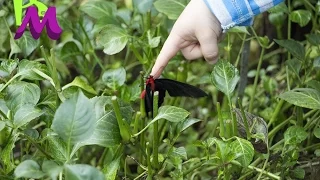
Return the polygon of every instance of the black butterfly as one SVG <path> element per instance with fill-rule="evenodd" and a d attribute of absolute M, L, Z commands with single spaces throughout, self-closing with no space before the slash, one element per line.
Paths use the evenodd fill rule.
<path fill-rule="evenodd" d="M 153 100 L 154 92 L 157 91 L 159 92 L 158 107 L 160 107 L 164 100 L 165 94 L 167 90 L 169 94 L 169 95 L 173 97 L 183 96 L 188 97 L 198 98 L 208 96 L 205 92 L 198 88 L 194 86 L 188 84 L 173 80 L 167 79 L 154 79 L 153 76 L 149 76 L 146 81 L 146 86 L 145 90 L 141 93 L 141 98 L 145 98 L 145 108 L 147 116 L 148 116 L 148 112 L 151 112 L 153 117 Z"/>

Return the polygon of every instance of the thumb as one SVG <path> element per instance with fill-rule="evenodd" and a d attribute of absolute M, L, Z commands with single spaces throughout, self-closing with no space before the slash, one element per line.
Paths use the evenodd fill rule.
<path fill-rule="evenodd" d="M 158 56 L 150 74 L 152 76 L 155 78 L 157 78 L 159 77 L 166 66 L 171 58 L 175 56 L 180 49 L 179 44 L 179 40 L 180 40 L 179 36 L 178 36 L 173 33 L 171 33 L 165 42 Z"/>
<path fill-rule="evenodd" d="M 218 59 L 218 42 L 217 38 L 216 33 L 211 30 L 209 30 L 205 32 L 201 32 L 201 34 L 198 38 L 200 45 L 202 53 L 207 62 L 211 63 L 213 64 L 214 62 L 215 64 Z"/>

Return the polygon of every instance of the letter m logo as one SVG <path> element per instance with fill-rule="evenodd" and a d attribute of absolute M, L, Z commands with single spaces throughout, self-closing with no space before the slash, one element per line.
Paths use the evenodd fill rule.
<path fill-rule="evenodd" d="M 25 17 L 24 18 L 21 25 L 17 30 L 14 39 L 19 39 L 23 34 L 26 29 L 28 24 L 29 24 L 31 35 L 32 35 L 34 39 L 38 39 L 40 37 L 42 30 L 43 32 L 44 27 L 46 27 L 48 36 L 52 39 L 55 40 L 59 39 L 62 32 L 62 30 L 58 23 L 56 13 L 56 8 L 54 7 L 49 7 L 41 21 L 36 7 L 32 6 L 31 6 L 27 8 Z"/>

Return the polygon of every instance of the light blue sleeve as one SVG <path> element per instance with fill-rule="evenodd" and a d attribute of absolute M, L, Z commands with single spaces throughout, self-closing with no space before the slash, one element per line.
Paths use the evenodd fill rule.
<path fill-rule="evenodd" d="M 222 29 L 225 30 L 230 28 L 234 26 L 247 26 L 252 24 L 253 22 L 253 17 L 284 1 L 282 0 L 204 0 L 204 1 L 211 11 L 213 13 L 214 13 L 218 20 L 220 21 Z"/>

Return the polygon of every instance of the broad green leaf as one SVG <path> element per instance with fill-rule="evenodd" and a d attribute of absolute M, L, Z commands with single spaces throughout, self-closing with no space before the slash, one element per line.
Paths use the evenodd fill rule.
<path fill-rule="evenodd" d="M 283 40 L 277 40 L 275 39 L 274 41 L 281 46 L 285 48 L 295 57 L 299 60 L 303 61 L 305 56 L 305 50 L 303 46 L 297 41 L 291 39 Z"/>
<path fill-rule="evenodd" d="M 178 125 L 178 129 L 179 133 L 180 133 L 194 124 L 200 122 L 201 120 L 193 118 L 189 118 L 185 120 L 184 121 L 179 123 Z"/>
<path fill-rule="evenodd" d="M 315 46 L 318 46 L 320 43 L 320 34 L 308 34 L 306 35 L 307 39 L 310 43 L 311 44 Z"/>
<path fill-rule="evenodd" d="M 160 12 L 168 16 L 169 19 L 176 20 L 180 15 L 186 6 L 186 1 L 182 0 L 157 0 L 154 4 L 155 8 Z"/>
<path fill-rule="evenodd" d="M 72 180 L 86 180 L 90 179 L 99 180 L 104 180 L 105 178 L 103 173 L 102 173 L 97 169 L 92 166 L 84 164 L 78 164 L 70 165 L 66 164 L 64 167 L 65 173 L 65 179 Z"/>
<path fill-rule="evenodd" d="M 97 44 L 104 47 L 104 53 L 111 55 L 118 53 L 125 48 L 126 45 L 129 39 L 129 37 L 125 30 L 124 29 L 114 25 L 106 25 L 101 31 L 97 37 L 96 40 Z"/>
<path fill-rule="evenodd" d="M 33 69 L 36 69 L 46 74 L 47 74 L 47 68 L 44 64 L 38 63 L 40 62 L 25 60 L 20 61 L 18 68 L 18 72 L 24 79 L 33 80 L 43 80 L 45 79 L 33 71 Z"/>
<path fill-rule="evenodd" d="M 282 99 L 283 99 L 288 102 L 297 106 L 313 109 L 320 109 L 320 94 L 317 90 L 309 88 L 297 88 L 283 93 L 278 96 Z"/>
<path fill-rule="evenodd" d="M 10 44 L 11 52 L 10 50 L 9 60 L 11 58 L 13 54 L 16 54 L 22 52 L 22 51 L 15 40 L 12 38 L 10 38 Z"/>
<path fill-rule="evenodd" d="M 248 141 L 244 139 L 237 137 L 236 136 L 236 140 L 235 140 L 230 144 L 232 151 L 236 153 L 236 159 L 243 167 L 247 167 L 249 165 L 253 158 L 254 154 L 254 149 L 251 143 Z"/>
<path fill-rule="evenodd" d="M 93 30 L 93 34 L 97 34 L 98 33 L 105 27 L 110 24 L 118 26 L 120 26 L 120 22 L 116 18 L 108 16 L 105 16 L 99 19 L 98 20 L 95 24 Z"/>
<path fill-rule="evenodd" d="M 228 34 L 229 32 L 238 33 L 244 33 L 248 35 L 250 35 L 250 34 L 245 26 L 236 26 L 228 30 Z"/>
<path fill-rule="evenodd" d="M 28 136 L 33 139 L 36 140 L 38 139 L 40 135 L 39 136 L 39 132 L 35 129 L 27 128 L 28 129 L 24 129 L 23 132 L 26 136 Z"/>
<path fill-rule="evenodd" d="M 40 98 L 40 89 L 36 84 L 19 81 L 8 86 L 7 89 L 7 94 L 6 99 L 7 105 L 10 110 L 14 112 L 20 108 L 20 107 L 26 105 L 24 104 L 36 105 Z"/>
<path fill-rule="evenodd" d="M 293 170 L 292 171 L 292 177 L 299 179 L 305 179 L 305 170 L 303 168 L 297 167 Z"/>
<path fill-rule="evenodd" d="M 113 69 L 105 71 L 102 76 L 102 81 L 110 88 L 114 90 L 116 90 L 123 85 L 126 79 L 126 72 L 124 68 L 122 67 L 121 67 L 117 69 Z"/>
<path fill-rule="evenodd" d="M 306 26 L 308 24 L 312 17 L 312 13 L 310 11 L 306 10 L 295 10 L 291 12 L 290 13 L 290 20 L 294 22 L 299 24 L 302 27 Z"/>
<path fill-rule="evenodd" d="M 159 108 L 158 115 L 151 121 L 155 121 L 161 119 L 165 119 L 172 122 L 179 122 L 184 120 L 190 113 L 184 109 L 178 107 L 172 106 L 163 106 Z"/>
<path fill-rule="evenodd" d="M 156 37 L 153 37 L 153 36 L 150 31 L 150 30 L 147 32 L 148 44 L 151 48 L 155 48 L 158 47 L 158 46 L 160 42 L 161 37 L 160 36 Z"/>
<path fill-rule="evenodd" d="M 299 74 L 302 64 L 301 61 L 298 60 L 294 58 L 294 59 L 287 60 L 285 63 L 294 74 L 298 77 L 300 77 Z"/>
<path fill-rule="evenodd" d="M 174 148 L 172 153 L 169 155 L 173 156 L 177 156 L 185 160 L 187 159 L 187 153 L 185 148 L 184 147 L 180 147 L 178 148 Z"/>
<path fill-rule="evenodd" d="M 37 40 L 32 37 L 30 33 L 24 33 L 22 37 L 17 40 L 17 44 L 20 48 L 24 57 L 29 56 L 39 45 L 40 41 L 38 38 Z"/>
<path fill-rule="evenodd" d="M 34 107 L 34 105 L 26 104 L 23 106 L 22 106 L 18 109 L 14 115 L 14 119 L 13 123 L 15 127 L 16 128 L 20 128 L 20 127 L 25 125 L 31 121 L 32 120 L 42 115 L 44 113 L 39 109 Z"/>
<path fill-rule="evenodd" d="M 0 151 L 0 163 L 1 161 L 3 165 L 2 170 L 7 174 L 12 171 L 15 167 L 14 161 L 13 163 L 11 158 L 13 155 L 13 149 L 15 146 L 16 141 L 18 140 L 19 134 L 15 131 L 14 130 L 10 139 L 6 141 L 7 143 L 5 147 Z"/>
<path fill-rule="evenodd" d="M 62 172 L 63 168 L 63 167 L 58 165 L 56 162 L 52 161 L 44 161 L 42 165 L 42 168 L 43 172 L 53 180 L 57 180 L 57 178 L 60 172 Z"/>
<path fill-rule="evenodd" d="M 120 167 L 120 158 L 118 158 L 114 160 L 106 166 L 106 168 L 102 171 L 106 172 L 104 173 L 107 180 L 115 180 L 116 178 L 117 172 Z"/>
<path fill-rule="evenodd" d="M 320 56 L 316 58 L 315 58 L 313 62 L 313 67 L 317 70 L 319 70 L 320 68 Z"/>
<path fill-rule="evenodd" d="M 227 163 L 234 159 L 235 158 L 235 154 L 231 151 L 230 144 L 229 142 L 225 142 L 219 139 L 215 138 L 210 138 L 207 140 L 207 144 L 210 145 L 216 144 L 216 154 L 218 158 L 223 162 L 220 163 Z"/>
<path fill-rule="evenodd" d="M 86 2 L 80 6 L 80 10 L 84 12 L 90 16 L 96 19 L 99 19 L 105 16 L 114 16 L 116 9 L 116 4 L 113 2 L 106 1 L 102 0 L 91 0 Z"/>
<path fill-rule="evenodd" d="M 5 101 L 3 100 L 5 99 L 0 98 L 0 110 L 3 114 L 7 115 L 7 114 L 9 110 L 7 106 Z M 3 117 L 1 115 L 0 113 L 0 117 Z"/>
<path fill-rule="evenodd" d="M 65 161 L 68 159 L 67 145 L 66 144 L 59 136 L 50 129 L 45 129 L 44 131 L 43 129 L 42 133 L 43 141 L 44 139 L 50 148 L 47 149 L 47 153 L 49 154 L 57 160 L 64 162 Z"/>
<path fill-rule="evenodd" d="M 288 8 L 285 3 L 279 3 L 279 4 L 269 9 L 268 12 L 272 13 L 276 13 L 280 12 L 287 13 L 289 12 Z"/>
<path fill-rule="evenodd" d="M 84 141 L 90 138 L 90 137 L 94 131 L 96 124 L 97 119 L 96 119 L 93 105 L 85 95 L 80 91 L 78 93 L 74 94 L 71 98 L 64 101 L 58 108 L 54 116 L 51 128 L 63 139 L 67 142 L 73 144 Z"/>
<path fill-rule="evenodd" d="M 61 59 L 65 62 L 67 62 L 71 60 L 72 60 L 71 57 L 75 57 L 81 55 L 82 55 L 82 54 L 81 50 L 80 50 L 78 45 L 73 41 L 68 41 L 70 42 L 67 42 L 63 45 L 61 49 L 60 54 Z"/>
<path fill-rule="evenodd" d="M 78 87 L 92 94 L 96 95 L 97 93 L 87 82 L 78 76 L 72 81 L 72 82 L 66 85 L 62 88 L 63 90 L 69 87 L 74 86 Z"/>
<path fill-rule="evenodd" d="M 9 37 L 9 32 L 6 26 L 6 24 L 4 20 L 6 19 L 4 18 L 0 18 L 0 52 L 4 52 L 8 49 L 4 47 L 4 44 L 6 41 L 10 36 Z"/>
<path fill-rule="evenodd" d="M 276 26 L 281 27 L 285 24 L 283 22 L 286 20 L 287 16 L 287 14 L 283 12 L 276 12 L 278 13 L 273 13 L 269 14 L 268 18 L 271 24 L 275 25 Z"/>
<path fill-rule="evenodd" d="M 37 179 L 41 178 L 45 175 L 40 169 L 40 167 L 37 162 L 36 162 L 32 160 L 28 160 L 24 161 L 17 166 L 14 172 L 16 178 L 32 178 Z"/>
<path fill-rule="evenodd" d="M 154 0 L 133 0 L 133 4 L 135 9 L 137 9 L 139 13 L 144 14 L 151 10 Z"/>
<path fill-rule="evenodd" d="M 320 138 L 320 128 L 315 128 L 314 130 L 314 134 L 319 140 Z"/>
<path fill-rule="evenodd" d="M 8 59 L 9 60 L 5 60 L 1 62 L 0 69 L 0 77 L 6 77 L 10 75 L 17 66 L 18 64 L 18 60 L 14 60 Z"/>
<path fill-rule="evenodd" d="M 233 92 L 240 78 L 238 70 L 231 64 L 225 60 L 219 60 L 217 64 L 214 67 L 211 76 L 211 80 L 214 85 L 217 89 L 221 91 L 228 96 L 230 96 L 232 92 Z"/>
<path fill-rule="evenodd" d="M 305 140 L 308 136 L 308 134 L 302 127 L 298 126 L 291 126 L 285 131 L 284 136 L 285 144 L 289 144 L 294 145 L 298 144 Z"/>

